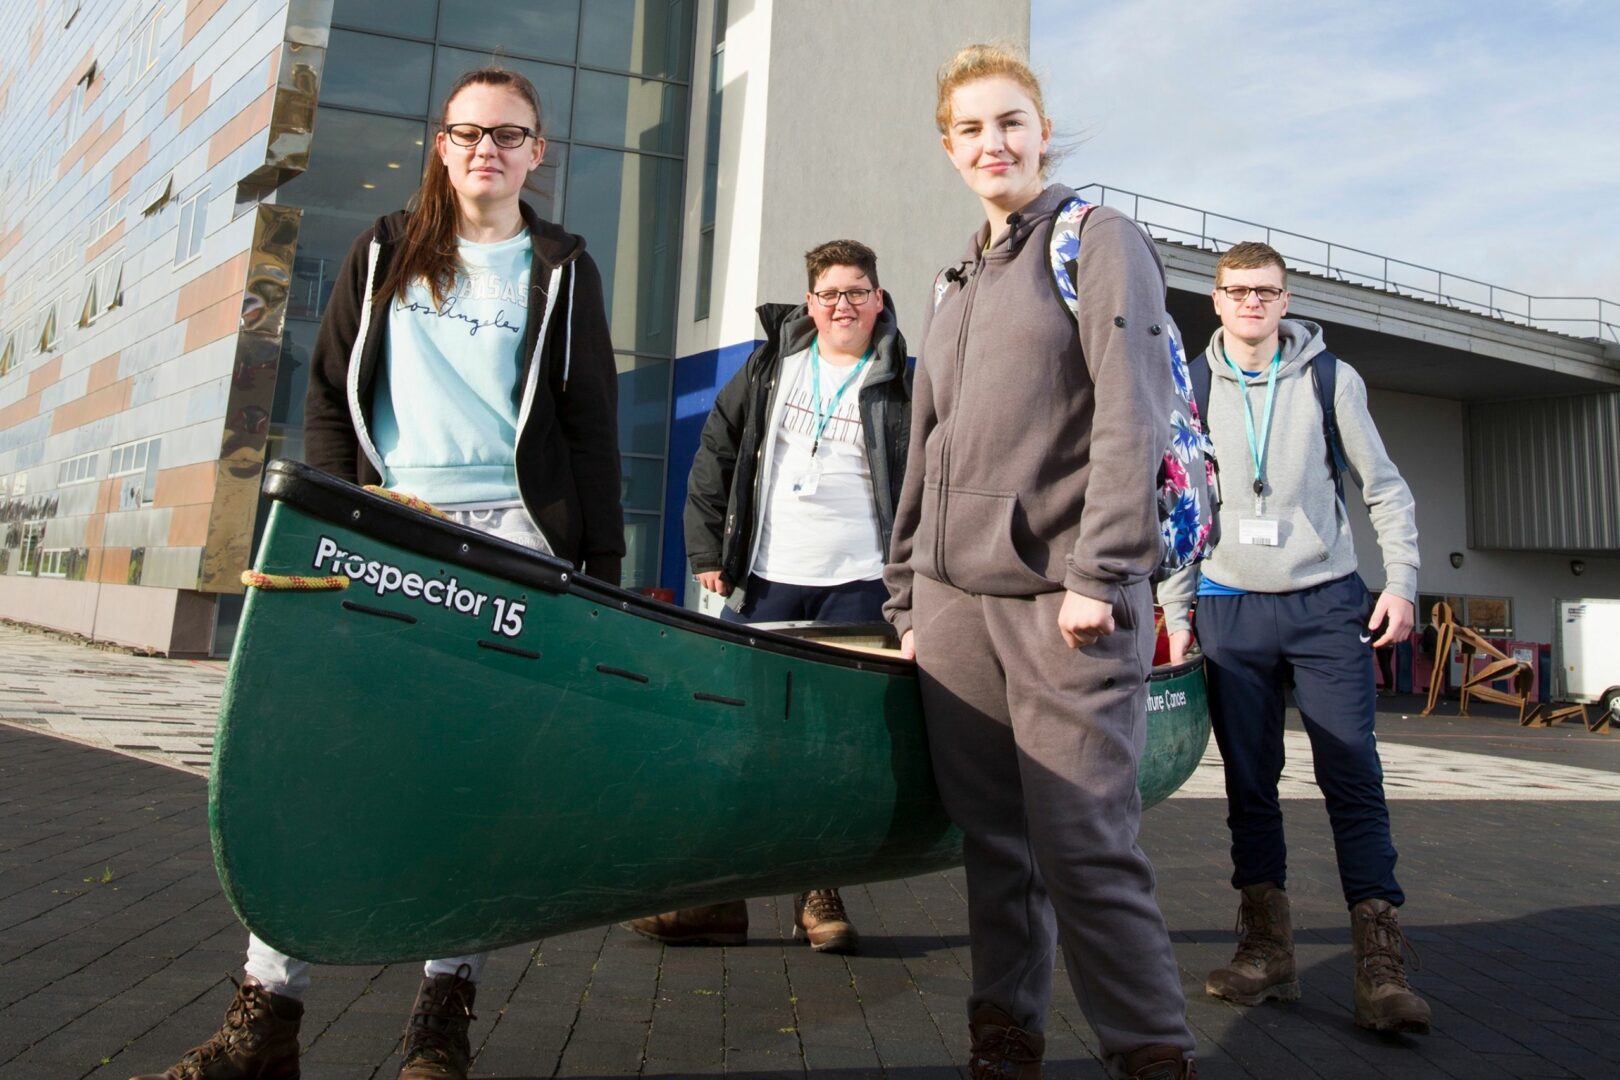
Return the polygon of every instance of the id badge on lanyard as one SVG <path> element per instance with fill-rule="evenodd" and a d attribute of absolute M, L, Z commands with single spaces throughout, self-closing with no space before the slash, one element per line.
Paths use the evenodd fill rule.
<path fill-rule="evenodd" d="M 813 403 L 812 446 L 807 459 L 794 465 L 796 469 L 790 490 L 796 497 L 805 498 L 816 494 L 822 473 L 822 463 L 818 456 L 820 441 L 840 401 L 850 386 L 857 381 L 866 364 L 875 351 L 870 345 L 842 382 L 829 402 L 824 407 L 821 392 L 819 342 L 811 342 L 809 369 Z"/>
<path fill-rule="evenodd" d="M 822 471 L 820 459 L 814 454 L 812 454 L 799 464 L 790 490 L 794 495 L 802 498 L 814 495 L 818 488 Z"/>

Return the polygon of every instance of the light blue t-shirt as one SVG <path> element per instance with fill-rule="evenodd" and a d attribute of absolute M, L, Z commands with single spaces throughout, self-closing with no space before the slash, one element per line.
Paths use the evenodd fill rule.
<path fill-rule="evenodd" d="M 404 299 L 389 308 L 384 365 L 375 385 L 373 437 L 383 461 L 385 486 L 412 494 L 438 506 L 509 505 L 519 501 L 515 470 L 515 446 L 521 389 L 519 381 L 531 269 L 531 235 L 526 228 L 510 240 L 487 244 L 458 242 L 462 267 L 443 303 L 436 305 L 424 280 L 410 285 Z"/>

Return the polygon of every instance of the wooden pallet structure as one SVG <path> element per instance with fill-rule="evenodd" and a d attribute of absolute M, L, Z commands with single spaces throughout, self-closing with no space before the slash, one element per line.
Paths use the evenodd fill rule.
<path fill-rule="evenodd" d="M 1422 716 L 1430 716 L 1439 704 L 1445 683 L 1440 665 L 1447 663 L 1453 644 L 1459 649 L 1465 674 L 1460 693 L 1459 716 L 1467 716 L 1470 697 L 1517 707 L 1519 724 L 1525 727 L 1551 727 L 1578 716 L 1588 732 L 1608 734 L 1611 730 L 1611 713 L 1599 709 L 1595 718 L 1587 705 L 1557 702 L 1530 704 L 1529 697 L 1534 677 L 1528 664 L 1509 657 L 1470 628 L 1457 623 L 1451 605 L 1441 601 L 1431 610 L 1431 621 L 1437 632 L 1435 647 L 1437 676 L 1431 679 L 1428 700 Z M 1511 681 L 1512 691 L 1501 691 L 1488 684 L 1506 678 Z M 1473 668 L 1476 654 L 1484 654 L 1490 661 L 1477 671 Z"/>
<path fill-rule="evenodd" d="M 1448 663 L 1454 644 L 1461 654 L 1463 677 L 1459 692 L 1459 715 L 1467 717 L 1471 698 L 1517 707 L 1520 726 L 1528 724 L 1540 708 L 1530 706 L 1529 698 L 1534 679 L 1530 665 L 1506 655 L 1470 627 L 1459 624 L 1450 605 L 1443 601 L 1435 604 L 1431 612 L 1431 621 L 1437 631 L 1435 654 L 1437 666 Z M 1421 715 L 1426 717 L 1432 714 L 1439 704 L 1445 680 L 1437 677 L 1431 679 L 1427 704 Z M 1502 691 L 1488 684 L 1508 678 L 1512 690 Z M 1474 667 L 1475 657 L 1482 653 L 1488 661 L 1476 671 Z"/>
<path fill-rule="evenodd" d="M 1528 727 L 1545 727 L 1554 726 L 1570 718 L 1578 716 L 1588 732 L 1597 733 L 1611 733 L 1611 713 L 1598 707 L 1596 718 L 1593 718 L 1593 709 L 1585 704 L 1562 702 L 1554 702 L 1537 705 L 1521 723 Z"/>

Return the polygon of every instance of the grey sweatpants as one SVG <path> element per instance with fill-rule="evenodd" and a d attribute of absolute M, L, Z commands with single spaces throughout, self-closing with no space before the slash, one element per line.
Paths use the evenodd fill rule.
<path fill-rule="evenodd" d="M 969 594 L 918 574 L 913 591 L 913 626 L 931 754 L 946 810 L 964 832 L 973 987 L 968 1010 L 993 1003 L 1030 1031 L 1044 1031 L 1057 943 L 1061 944 L 1074 993 L 1116 1075 L 1122 1054 L 1146 1045 L 1194 1046 L 1167 928 L 1156 902 L 1154 871 L 1137 843 L 1141 809 L 1136 770 L 1145 744 L 1146 677 L 1151 666 L 1153 639 L 1150 591 L 1145 583 L 1127 590 L 1127 602 L 1115 607 L 1117 632 L 1082 650 L 1067 649 L 1056 624 L 1065 592 L 1020 599 Z"/>

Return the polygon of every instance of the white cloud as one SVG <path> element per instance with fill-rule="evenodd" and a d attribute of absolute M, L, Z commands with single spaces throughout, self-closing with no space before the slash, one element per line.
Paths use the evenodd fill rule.
<path fill-rule="evenodd" d="M 1047 106 L 1060 131 L 1082 139 L 1058 175 L 1074 185 L 1095 181 L 1535 293 L 1620 297 L 1620 76 L 1613 49 L 1620 38 L 1620 6 L 1601 0 L 1525 5 L 1500 2 L 1281 4 L 1156 0 L 1086 3 L 1033 0 L 1032 56 L 1045 78 Z"/>

